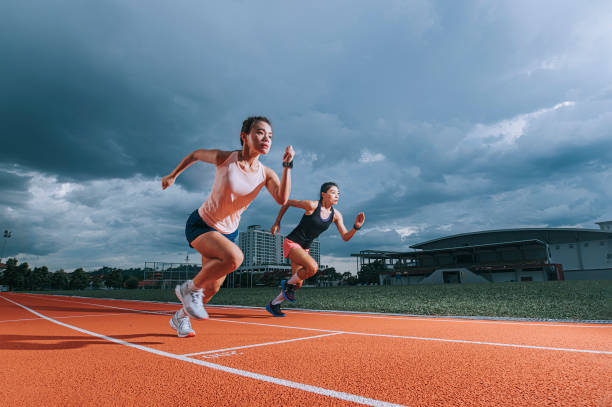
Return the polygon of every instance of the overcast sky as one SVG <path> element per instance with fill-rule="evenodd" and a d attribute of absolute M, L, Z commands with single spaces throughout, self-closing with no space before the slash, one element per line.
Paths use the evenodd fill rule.
<path fill-rule="evenodd" d="M 612 219 L 612 3 L 608 1 L 324 1 L 298 2 L 81 0 L 65 1 L 3 0 L 0 5 L 0 229 L 12 231 L 12 238 L 2 240 L 3 258 L 15 256 L 33 266 L 47 265 L 51 270 L 108 266 L 141 267 L 145 261 L 195 261 L 197 253 L 187 246 L 183 228 L 188 215 L 204 201 L 212 184 L 215 167 L 200 162 L 186 170 L 172 187 L 162 192 L 160 181 L 190 152 L 199 148 L 238 149 L 241 122 L 249 115 L 267 115 L 273 123 L 274 145 L 262 162 L 280 174 L 283 149 L 290 144 L 296 149 L 291 198 L 316 199 L 322 182 L 337 181 L 342 195 L 338 207 L 350 228 L 358 211 L 365 211 L 366 223 L 351 241 L 343 242 L 334 227 L 321 236 L 322 263 L 334 266 L 341 272 L 357 270 L 351 254 L 363 249 L 408 250 L 411 244 L 456 233 L 516 227 L 597 227 L 594 222 Z M 264 189 L 243 216 L 240 231 L 255 223 L 269 229 L 280 208 Z M 280 233 L 288 234 L 304 212 L 292 207 L 285 216 Z"/>

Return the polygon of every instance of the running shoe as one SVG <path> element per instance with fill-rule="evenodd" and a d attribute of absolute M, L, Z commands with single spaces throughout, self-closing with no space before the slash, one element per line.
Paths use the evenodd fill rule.
<path fill-rule="evenodd" d="M 188 286 L 188 281 L 175 287 L 175 293 L 177 297 L 183 305 L 186 313 L 193 318 L 198 319 L 208 319 L 208 314 L 203 305 L 202 299 L 203 297 L 203 290 L 201 289 L 194 291 L 190 290 Z"/>
<path fill-rule="evenodd" d="M 296 285 L 292 284 L 288 284 L 286 280 L 282 280 L 281 283 L 281 287 L 282 293 L 284 298 L 292 303 L 296 301 L 295 298 Z"/>
<path fill-rule="evenodd" d="M 266 306 L 266 310 L 275 317 L 284 317 L 285 313 L 282 312 L 280 307 L 281 305 L 280 303 L 275 305 L 270 302 Z"/>
<path fill-rule="evenodd" d="M 181 318 L 177 317 L 180 311 L 179 309 L 173 316 L 169 322 L 172 328 L 177 331 L 178 337 L 191 337 L 195 336 L 195 331 L 192 329 L 189 317 L 187 316 Z"/>

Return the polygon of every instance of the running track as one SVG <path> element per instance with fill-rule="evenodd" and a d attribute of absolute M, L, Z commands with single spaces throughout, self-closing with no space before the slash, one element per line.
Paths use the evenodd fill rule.
<path fill-rule="evenodd" d="M 201 406 L 412 406 L 612 406 L 612 324 L 492 321 L 298 311 L 288 310 L 286 318 L 273 318 L 262 308 L 208 307 L 211 320 L 192 322 L 197 334 L 194 338 L 178 338 L 168 324 L 169 317 L 179 306 L 174 304 L 6 293 L 1 293 L 0 303 L 0 404 L 9 406 L 26 405 L 80 406 L 84 405 Z"/>

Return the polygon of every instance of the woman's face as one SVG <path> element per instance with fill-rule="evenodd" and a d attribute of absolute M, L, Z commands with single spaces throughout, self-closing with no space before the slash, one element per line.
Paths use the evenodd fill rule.
<path fill-rule="evenodd" d="M 327 191 L 327 192 L 322 193 L 322 197 L 324 201 L 329 202 L 333 205 L 337 204 L 339 199 L 339 191 L 337 187 L 335 186 L 331 186 Z"/>
<path fill-rule="evenodd" d="M 243 142 L 248 146 L 250 150 L 262 154 L 267 154 L 271 148 L 272 140 L 272 129 L 270 125 L 263 121 L 258 121 L 253 124 L 249 133 L 247 134 L 243 133 Z"/>

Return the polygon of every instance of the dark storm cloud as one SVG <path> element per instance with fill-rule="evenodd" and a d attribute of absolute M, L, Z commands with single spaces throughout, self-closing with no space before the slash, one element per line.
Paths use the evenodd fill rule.
<path fill-rule="evenodd" d="M 584 225 L 611 216 L 606 180 L 610 178 L 612 61 L 609 48 L 611 7 L 608 2 L 575 3 L 390 1 L 383 5 L 355 1 L 251 4 L 235 1 L 221 3 L 108 1 L 79 3 L 51 0 L 44 5 L 9 0 L 0 4 L 0 94 L 0 165 L 15 171 L 0 170 L 0 223 L 16 230 L 8 246 L 14 255 L 36 256 L 66 267 L 79 266 L 86 257 L 93 264 L 138 264 L 143 258 L 180 261 L 188 251 L 183 234 L 184 219 L 208 196 L 215 174 L 213 165 L 199 163 L 186 170 L 169 190 L 161 191 L 159 177 L 169 173 L 188 153 L 198 148 L 236 149 L 242 120 L 252 114 L 268 115 L 273 123 L 274 145 L 262 162 L 279 173 L 283 147 L 291 143 L 297 151 L 293 173 L 292 199 L 317 199 L 320 183 L 331 180 L 339 183 L 342 197 L 338 206 L 349 229 L 357 212 L 366 211 L 366 226 L 348 243 L 342 241 L 334 227 L 321 236 L 322 255 L 341 257 L 365 248 L 401 250 L 421 240 L 467 231 L 535 225 Z M 265 189 L 244 214 L 241 229 L 254 222 L 268 229 L 280 209 Z M 287 234 L 302 214 L 293 209 L 285 216 L 282 233 Z"/>

